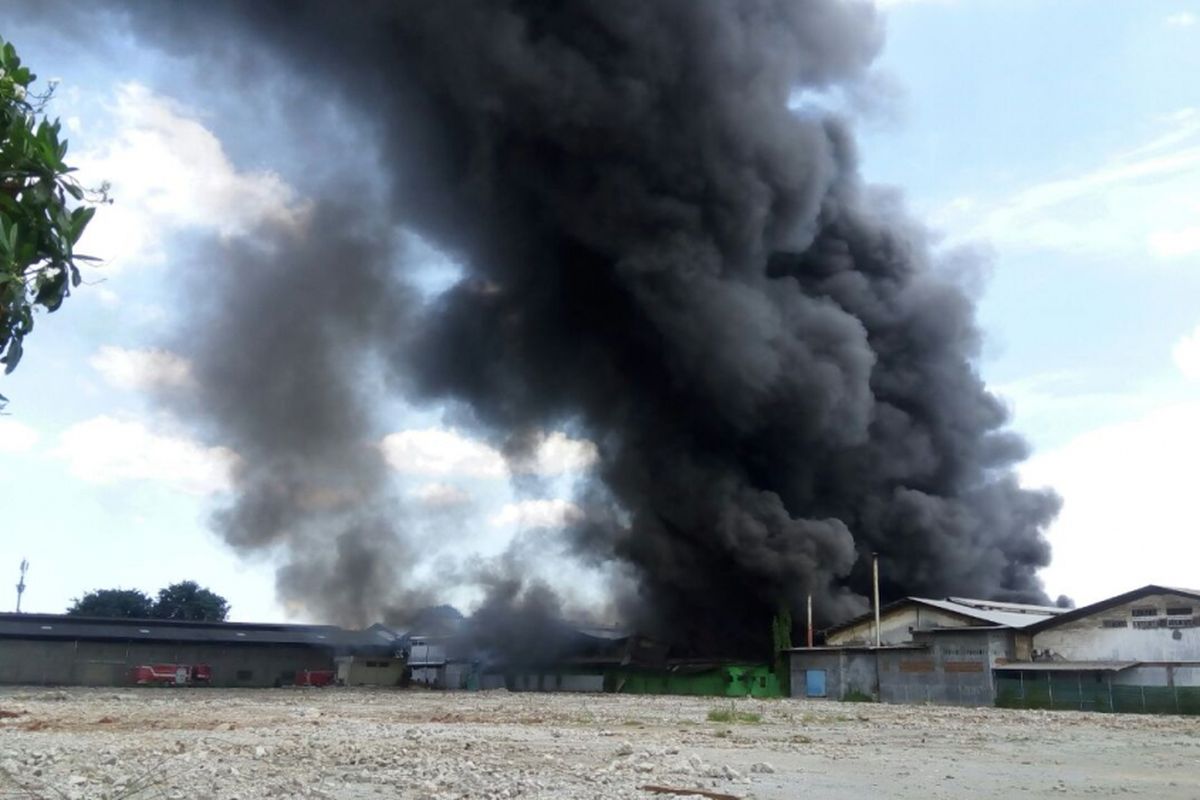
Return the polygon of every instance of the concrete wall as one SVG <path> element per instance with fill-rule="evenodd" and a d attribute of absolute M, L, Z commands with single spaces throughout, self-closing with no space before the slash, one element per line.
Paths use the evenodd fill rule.
<path fill-rule="evenodd" d="M 380 657 L 355 657 L 338 658 L 338 678 L 347 686 L 398 686 L 402 683 L 406 669 L 406 663 L 403 659 Z"/>
<path fill-rule="evenodd" d="M 914 603 L 910 603 L 881 613 L 880 628 L 882 645 L 902 644 L 912 641 L 914 631 L 931 629 L 937 627 L 957 627 L 979 623 L 963 616 Z M 829 634 L 826 640 L 826 646 L 870 646 L 875 644 L 873 618 Z"/>
<path fill-rule="evenodd" d="M 1014 633 L 1006 630 L 953 630 L 915 634 L 918 647 L 886 647 L 878 649 L 817 649 L 790 651 L 791 690 L 794 697 L 807 697 L 807 671 L 824 670 L 826 674 L 826 697 L 840 700 L 851 693 L 860 693 L 888 703 L 928 703 L 987 707 L 995 701 L 992 665 L 1011 659 L 1015 652 Z"/>
<path fill-rule="evenodd" d="M 130 684 L 129 671 L 133 666 L 156 663 L 208 664 L 213 668 L 213 686 L 232 687 L 240 686 L 255 687 L 273 686 L 278 681 L 289 682 L 289 676 L 303 669 L 328 670 L 334 668 L 331 654 L 321 649 L 301 646 L 280 646 L 179 644 L 144 642 L 106 642 L 0 639 L 0 684 L 114 686 Z"/>
<path fill-rule="evenodd" d="M 1071 661 L 1105 660 L 1124 661 L 1200 661 L 1200 601 L 1171 594 L 1163 594 L 1145 598 L 1055 626 L 1034 634 L 1032 646 L 1038 657 Z M 1193 615 L 1166 615 L 1167 608 L 1184 607 L 1193 609 Z M 1154 616 L 1134 616 L 1134 610 L 1156 610 Z"/>
<path fill-rule="evenodd" d="M 519 691 L 604 692 L 604 673 L 545 673 L 531 672 L 513 674 L 507 685 L 510 690 Z"/>
<path fill-rule="evenodd" d="M 791 693 L 793 697 L 807 697 L 807 670 L 825 670 L 826 699 L 840 700 L 853 692 L 877 698 L 879 692 L 875 651 L 871 650 L 814 649 L 810 650 L 793 651 L 789 653 L 789 664 L 791 683 Z"/>

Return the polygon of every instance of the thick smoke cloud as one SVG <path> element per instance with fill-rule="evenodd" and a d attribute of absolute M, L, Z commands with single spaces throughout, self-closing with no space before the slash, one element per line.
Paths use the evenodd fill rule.
<path fill-rule="evenodd" d="M 1012 467 L 1026 452 L 975 369 L 980 339 L 969 295 L 934 266 L 921 229 L 859 181 L 852 137 L 837 116 L 788 109 L 796 93 L 860 85 L 883 39 L 871 8 L 842 0 L 511 0 L 490 2 L 393 0 L 350 4 L 300 2 L 134 5 L 130 20 L 148 40 L 207 55 L 248 50 L 285 65 L 296 80 L 345 102 L 376 134 L 388 167 L 393 227 L 410 226 L 461 260 L 468 276 L 429 305 L 408 301 L 376 239 L 229 255 L 264 285 L 219 285 L 193 329 L 212 365 L 202 412 L 245 459 L 239 498 L 217 521 L 224 536 L 239 547 L 282 546 L 292 559 L 281 580 L 321 589 L 336 617 L 357 616 L 404 595 L 405 519 L 391 512 L 378 455 L 364 445 L 368 401 L 346 353 L 370 351 L 384 356 L 394 383 L 414 401 L 465 403 L 483 429 L 518 453 L 531 432 L 571 423 L 598 444 L 596 481 L 580 492 L 588 517 L 569 534 L 582 558 L 625 565 L 637 589 L 622 599 L 628 621 L 702 652 L 750 651 L 763 641 L 771 612 L 812 592 L 825 620 L 863 605 L 871 551 L 881 553 L 886 594 L 964 594 L 1022 601 L 1045 600 L 1036 572 L 1050 557 L 1042 532 L 1058 509 L 1055 495 L 1019 489 Z M 353 506 L 341 527 L 311 510 L 326 491 L 334 507 Z M 318 207 L 314 228 L 337 231 L 344 218 Z"/>

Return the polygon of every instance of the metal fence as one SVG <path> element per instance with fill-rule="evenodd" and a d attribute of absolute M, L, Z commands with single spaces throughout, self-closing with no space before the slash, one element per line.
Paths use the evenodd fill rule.
<path fill-rule="evenodd" d="M 996 677 L 996 706 L 1012 708 L 1078 710 L 1125 713 L 1190 714 L 1200 715 L 1200 687 L 1156 686 L 1135 686 L 1114 684 L 1108 675 L 1086 673 L 1021 672 L 1016 675 Z"/>

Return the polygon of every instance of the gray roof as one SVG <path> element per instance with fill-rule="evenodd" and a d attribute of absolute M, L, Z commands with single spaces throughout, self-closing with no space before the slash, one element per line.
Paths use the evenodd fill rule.
<path fill-rule="evenodd" d="M 913 597 L 908 599 L 912 601 L 993 624 L 1018 629 L 1046 620 L 1065 611 L 1061 608 L 998 603 L 964 598 L 949 598 L 942 600 Z M 1013 610 L 1017 608 L 1029 610 Z"/>
<path fill-rule="evenodd" d="M 165 620 L 110 619 L 41 614 L 0 614 L 0 638 L 120 641 L 154 641 L 158 642 L 278 645 L 305 645 L 343 650 L 394 649 L 394 639 L 385 630 L 371 629 L 360 631 L 325 625 L 308 625 L 195 622 Z"/>
<path fill-rule="evenodd" d="M 1067 610 L 1059 608 L 957 597 L 938 599 L 909 596 L 889 603 L 881 608 L 882 615 L 910 604 L 918 604 L 952 613 L 962 617 L 991 625 L 1020 629 L 1049 619 Z M 840 631 L 871 620 L 874 612 L 868 612 L 825 630 L 826 635 Z"/>

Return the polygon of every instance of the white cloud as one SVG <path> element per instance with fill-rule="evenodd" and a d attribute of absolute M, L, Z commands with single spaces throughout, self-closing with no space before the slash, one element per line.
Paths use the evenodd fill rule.
<path fill-rule="evenodd" d="M 1200 109 L 1187 108 L 1157 120 L 1159 132 L 1142 145 L 1114 154 L 1099 164 L 1078 172 L 1028 186 L 1004 198 L 958 197 L 934 214 L 935 224 L 950 231 L 950 245 L 981 238 L 1008 249 L 1045 249 L 1104 254 L 1149 254 L 1161 259 L 1176 259 L 1200 252 L 1200 124 Z"/>
<path fill-rule="evenodd" d="M 432 428 L 396 432 L 385 437 L 381 445 L 386 459 L 393 468 L 404 474 L 438 477 L 451 475 L 470 478 L 497 479 L 511 474 L 509 466 L 500 452 L 485 443 L 463 435 L 451 429 Z M 587 469 L 597 458 L 596 446 L 589 441 L 572 439 L 560 432 L 554 432 L 542 437 L 531 459 L 514 463 L 511 470 L 519 474 L 558 475 Z"/>
<path fill-rule="evenodd" d="M 36 445 L 40 438 L 38 431 L 31 427 L 13 419 L 0 418 L 0 453 L 19 453 L 29 451 Z"/>
<path fill-rule="evenodd" d="M 571 439 L 561 432 L 556 431 L 542 437 L 531 462 L 513 465 L 516 471 L 523 473 L 553 475 L 584 471 L 592 466 L 598 458 L 596 446 L 591 441 Z"/>
<path fill-rule="evenodd" d="M 1063 592 L 1085 603 L 1151 582 L 1182 585 L 1196 584 L 1194 565 L 1200 556 L 1200 513 L 1196 506 L 1196 476 L 1200 470 L 1200 403 L 1192 402 L 1157 409 L 1140 417 L 1087 432 L 1062 447 L 1034 457 L 1021 468 L 1022 482 L 1031 486 L 1052 486 L 1064 497 L 1064 508 L 1049 533 L 1055 559 L 1044 575 L 1052 593 Z"/>
<path fill-rule="evenodd" d="M 389 464 L 399 472 L 412 475 L 443 476 L 452 475 L 475 478 L 499 478 L 507 475 L 504 460 L 498 451 L 481 442 L 446 429 L 403 430 L 386 436 L 382 443 L 383 452 Z"/>
<path fill-rule="evenodd" d="M 1198 18 L 1195 14 L 1188 12 L 1179 12 L 1166 17 L 1166 23 L 1171 26 L 1176 27 L 1189 27 L 1193 26 L 1197 23 Z"/>
<path fill-rule="evenodd" d="M 92 292 L 100 301 L 105 306 L 111 308 L 117 306 L 120 302 L 120 295 L 111 289 L 103 286 L 98 286 L 93 288 Z"/>
<path fill-rule="evenodd" d="M 195 382 L 189 361 L 171 351 L 160 349 L 128 349 L 111 346 L 102 346 L 89 360 L 89 364 L 112 386 L 122 389 L 140 391 L 186 388 Z"/>
<path fill-rule="evenodd" d="M 89 187 L 110 180 L 114 204 L 102 207 L 81 240 L 80 251 L 105 259 L 109 273 L 131 263 L 159 262 L 165 258 L 164 239 L 173 231 L 191 228 L 209 229 L 224 237 L 242 233 L 267 220 L 293 225 L 305 218 L 306 206 L 297 201 L 293 189 L 276 174 L 268 172 L 239 172 L 229 159 L 219 139 L 186 108 L 133 82 L 119 88 L 112 111 L 118 132 L 101 147 L 82 153 L 78 161 L 80 182 Z"/>
<path fill-rule="evenodd" d="M 470 494 L 461 488 L 448 483 L 433 482 L 423 484 L 412 490 L 411 495 L 426 508 L 433 510 L 446 510 L 463 507 L 470 504 L 471 500 Z"/>
<path fill-rule="evenodd" d="M 584 513 L 577 505 L 561 499 L 537 499 L 505 504 L 499 511 L 491 516 L 489 520 L 494 526 L 515 526 L 523 529 L 546 528 L 557 528 L 582 519 Z"/>
<path fill-rule="evenodd" d="M 106 485 L 130 481 L 159 482 L 190 494 L 206 494 L 229 489 L 236 455 L 225 447 L 205 447 L 183 436 L 153 432 L 140 422 L 120 420 L 107 416 L 99 416 L 72 426 L 60 434 L 58 446 L 52 454 L 66 461 L 70 473 L 85 482 Z"/>
<path fill-rule="evenodd" d="M 1200 324 L 1191 333 L 1177 342 L 1172 353 L 1175 363 L 1184 376 L 1191 380 L 1200 381 Z"/>

